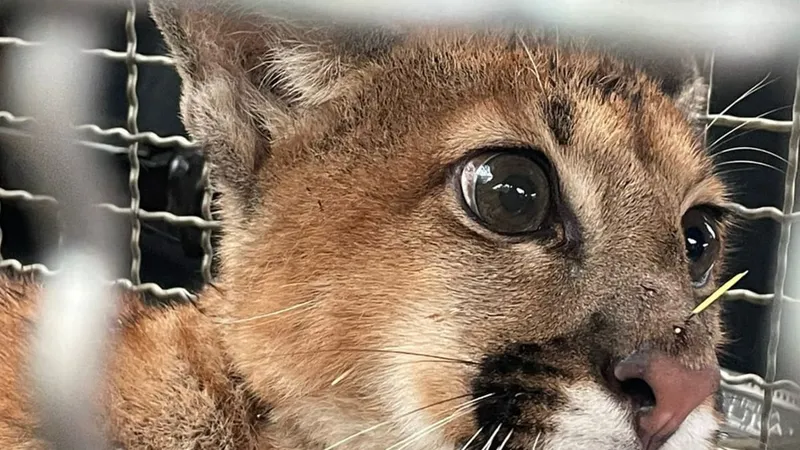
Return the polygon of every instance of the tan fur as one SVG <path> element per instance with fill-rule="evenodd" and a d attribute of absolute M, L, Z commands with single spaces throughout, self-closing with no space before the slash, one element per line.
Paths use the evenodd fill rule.
<path fill-rule="evenodd" d="M 667 92 L 652 74 L 601 52 L 576 45 L 552 46 L 546 39 L 507 32 L 449 28 L 382 31 L 319 27 L 252 16 L 246 19 L 195 6 L 178 13 L 174 2 L 158 1 L 153 10 L 176 59 L 183 82 L 182 112 L 188 131 L 204 145 L 212 161 L 225 225 L 218 290 L 206 289 L 198 305 L 151 310 L 140 306 L 134 296 L 124 294 L 125 318 L 118 332 L 103 400 L 109 414 L 103 425 L 124 449 L 317 449 L 377 426 L 339 448 L 384 449 L 452 414 L 452 409 L 468 400 L 482 360 L 510 343 L 540 344 L 539 362 L 559 368 L 559 376 L 534 375 L 520 382 L 565 393 L 578 383 L 598 383 L 603 360 L 624 356 L 648 342 L 696 367 L 716 363 L 715 348 L 722 341 L 717 305 L 686 325 L 685 340 L 676 340 L 672 330 L 717 282 L 696 291 L 691 288 L 680 226 L 682 214 L 697 203 L 723 204 L 726 196 L 688 116 L 703 85 L 688 79 L 690 89 Z M 452 174 L 453 164 L 478 148 L 515 144 L 538 149 L 548 157 L 558 174 L 562 199 L 580 222 L 580 248 L 571 252 L 556 245 L 569 233 L 557 225 L 554 239 L 515 241 L 492 234 L 465 214 Z M 38 448 L 24 367 L 30 321 L 35 321 L 35 283 L 4 280 L 0 294 L 0 381 L 0 445 L 4 448 Z M 467 413 L 414 441 L 412 447 L 454 449 L 477 431 L 476 416 Z M 530 448 L 539 430 L 545 436 L 554 430 L 558 403 L 527 406 L 521 417 L 535 428 L 514 434 L 507 448 Z M 569 104 L 569 117 L 551 110 L 557 97 Z M 684 436 L 706 435 L 694 429 Z"/>

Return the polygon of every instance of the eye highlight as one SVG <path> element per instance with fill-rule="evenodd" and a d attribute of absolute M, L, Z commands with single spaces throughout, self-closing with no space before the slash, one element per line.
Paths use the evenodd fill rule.
<path fill-rule="evenodd" d="M 682 224 L 687 257 L 689 262 L 690 274 L 694 286 L 699 288 L 707 283 L 711 270 L 720 253 L 720 243 L 717 222 L 712 214 L 699 207 L 688 210 L 682 220 Z"/>
<path fill-rule="evenodd" d="M 460 174 L 460 182 L 462 195 L 466 204 L 482 225 L 494 232 L 505 235 L 517 235 L 536 232 L 541 228 L 550 211 L 551 205 L 551 185 L 545 166 L 534 158 L 507 151 L 505 152 L 489 152 L 483 153 L 467 161 Z"/>

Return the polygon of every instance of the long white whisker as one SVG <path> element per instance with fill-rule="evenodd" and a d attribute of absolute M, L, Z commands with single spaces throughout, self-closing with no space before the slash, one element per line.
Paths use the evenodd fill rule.
<path fill-rule="evenodd" d="M 475 365 L 479 364 L 473 361 L 456 359 L 444 356 L 421 353 L 417 353 L 409 351 L 397 350 L 390 348 L 331 348 L 329 349 L 319 349 L 311 351 L 306 351 L 283 353 L 278 353 L 272 352 L 269 356 L 270 358 L 287 357 L 294 357 L 302 355 L 314 355 L 328 353 L 364 353 L 387 354 L 414 356 L 424 358 L 429 358 L 433 361 L 418 360 L 408 362 L 410 363 L 423 362 L 441 362 L 454 363 L 468 365 Z"/>
<path fill-rule="evenodd" d="M 267 318 L 275 316 L 282 314 L 314 304 L 317 301 L 307 301 L 279 310 L 259 315 L 241 319 L 237 319 L 233 320 L 229 319 L 218 319 L 214 320 L 215 323 L 227 325 L 244 323 Z"/>
<path fill-rule="evenodd" d="M 389 421 L 385 421 L 365 429 L 357 433 L 351 435 L 325 448 L 324 450 L 328 450 L 336 448 L 362 435 L 392 423 L 396 420 L 391 420 Z"/>
<path fill-rule="evenodd" d="M 734 161 L 726 161 L 718 164 L 714 167 L 720 167 L 728 165 L 737 164 L 749 164 L 757 166 L 766 167 L 784 174 L 784 171 L 777 167 L 773 166 L 769 164 L 758 161 L 742 160 L 736 160 Z"/>
<path fill-rule="evenodd" d="M 719 176 L 727 175 L 729 174 L 747 171 L 755 169 L 754 167 L 745 167 L 747 168 L 734 169 L 723 171 L 716 174 Z"/>
<path fill-rule="evenodd" d="M 779 155 L 773 153 L 765 149 L 755 147 L 743 146 L 738 147 L 734 147 L 723 150 L 712 155 L 714 157 L 727 153 L 739 150 L 748 150 L 757 152 L 771 156 L 787 164 L 788 164 L 788 160 L 787 160 Z"/>
<path fill-rule="evenodd" d="M 499 432 L 502 427 L 502 423 L 497 426 L 497 427 L 490 437 L 489 439 L 482 449 L 483 450 L 488 450 Z"/>
<path fill-rule="evenodd" d="M 511 429 L 497 450 L 503 450 L 509 441 L 513 433 L 513 429 Z"/>
<path fill-rule="evenodd" d="M 483 430 L 483 427 L 480 427 L 472 437 L 462 446 L 460 450 L 467 450 L 467 449 L 477 438 Z"/>
<path fill-rule="evenodd" d="M 539 440 L 541 436 L 541 432 L 539 432 L 533 444 L 532 450 L 536 450 L 536 448 L 539 442 Z"/>
<path fill-rule="evenodd" d="M 761 89 L 776 81 L 775 79 L 765 82 L 771 74 L 769 72 L 763 79 L 735 100 L 724 109 L 719 115 L 720 116 L 725 114 L 734 106 L 749 96 Z M 706 125 L 705 130 L 706 132 L 715 123 L 718 117 L 714 117 L 716 118 Z"/>
<path fill-rule="evenodd" d="M 323 449 L 324 450 L 331 450 L 340 446 L 358 437 L 382 427 L 394 423 L 403 418 L 414 414 L 424 410 L 428 407 L 423 407 L 404 414 L 397 418 L 389 420 L 379 423 L 347 437 Z M 491 393 L 480 397 L 470 400 L 451 409 L 457 410 L 462 409 L 489 397 L 495 394 Z"/>
<path fill-rule="evenodd" d="M 426 427 L 409 437 L 387 448 L 386 450 L 400 450 L 412 444 L 427 435 L 460 417 L 473 412 L 471 409 L 466 409 L 461 411 L 456 411 L 449 416 L 436 422 L 433 424 Z"/>

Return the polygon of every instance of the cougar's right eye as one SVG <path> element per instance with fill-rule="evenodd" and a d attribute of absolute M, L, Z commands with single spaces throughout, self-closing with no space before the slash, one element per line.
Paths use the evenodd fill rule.
<path fill-rule="evenodd" d="M 461 173 L 461 189 L 464 200 L 472 212 L 485 227 L 499 234 L 514 235 L 529 233 L 539 230 L 548 215 L 551 204 L 551 186 L 545 167 L 533 158 L 510 152 L 492 152 L 479 155 L 466 162 Z"/>

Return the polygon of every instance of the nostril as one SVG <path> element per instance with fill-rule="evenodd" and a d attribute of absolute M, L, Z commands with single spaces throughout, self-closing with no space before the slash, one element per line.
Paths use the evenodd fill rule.
<path fill-rule="evenodd" d="M 620 386 L 623 393 L 631 402 L 634 408 L 639 411 L 644 410 L 648 410 L 652 408 L 656 405 L 656 399 L 653 390 L 648 383 L 641 379 L 637 378 L 633 378 L 621 382 Z"/>
<path fill-rule="evenodd" d="M 686 418 L 715 392 L 719 385 L 719 367 L 713 364 L 697 369 L 686 366 L 680 360 L 665 353 L 642 348 L 614 365 L 613 373 L 617 388 L 632 402 L 632 406 L 638 410 L 635 418 L 637 431 L 644 448 L 648 450 L 657 449 L 676 432 Z"/>

